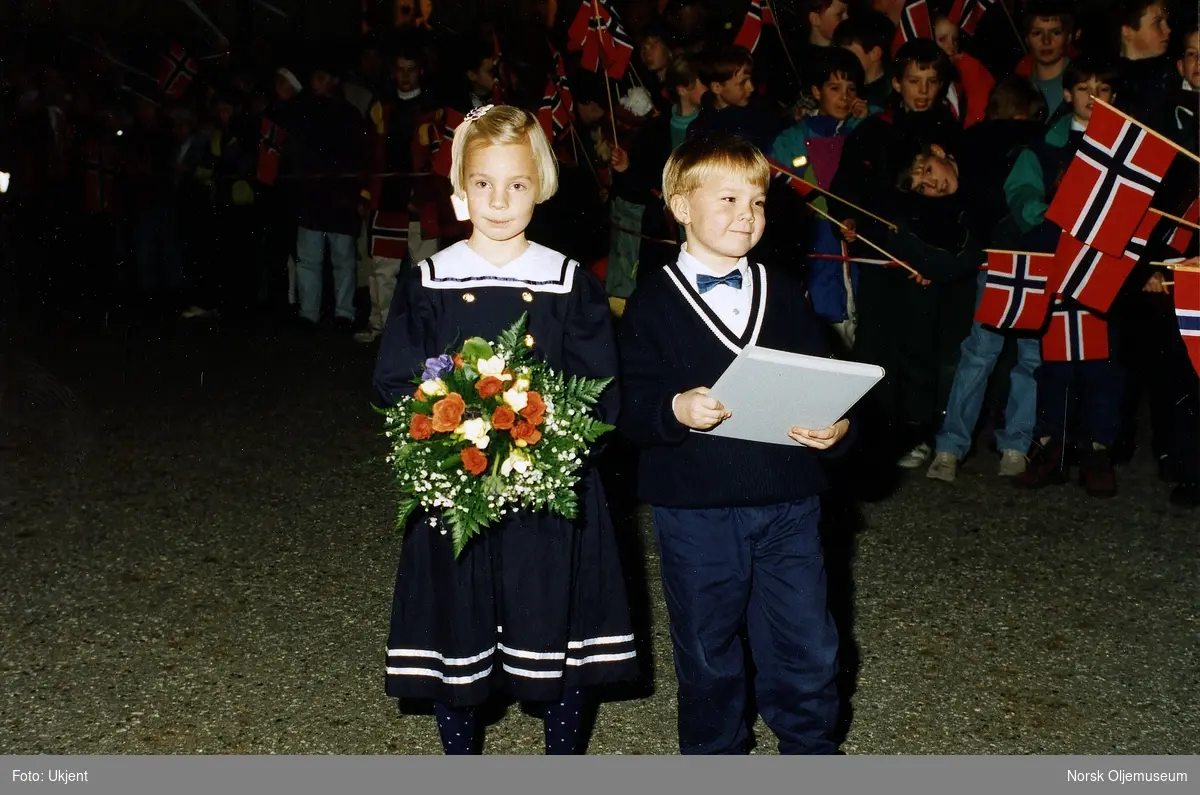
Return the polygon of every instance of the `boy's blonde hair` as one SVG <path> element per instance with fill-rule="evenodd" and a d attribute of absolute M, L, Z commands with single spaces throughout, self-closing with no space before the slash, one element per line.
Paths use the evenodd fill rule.
<path fill-rule="evenodd" d="M 533 114 L 517 107 L 501 105 L 481 108 L 471 112 L 455 130 L 452 147 L 452 162 L 450 177 L 454 193 L 461 198 L 465 195 L 466 179 L 465 164 L 468 147 L 512 144 L 526 142 L 530 145 L 537 170 L 537 204 L 546 201 L 556 193 L 558 185 L 558 171 L 557 160 L 541 125 Z"/>
<path fill-rule="evenodd" d="M 752 184 L 767 191 L 770 178 L 770 167 L 766 158 L 758 148 L 741 136 L 726 133 L 712 132 L 684 141 L 670 156 L 663 172 L 663 194 L 668 203 L 676 195 L 686 196 L 701 186 L 715 174 L 720 172 L 740 174 Z"/>

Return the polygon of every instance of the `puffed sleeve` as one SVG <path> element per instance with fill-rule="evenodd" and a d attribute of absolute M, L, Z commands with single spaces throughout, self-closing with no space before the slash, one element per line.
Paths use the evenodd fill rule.
<path fill-rule="evenodd" d="M 619 411 L 620 399 L 618 384 L 619 361 L 611 313 L 604 287 L 596 275 L 577 265 L 574 283 L 564 329 L 563 352 L 563 370 L 569 375 L 593 378 L 613 378 L 612 382 L 605 391 L 597 405 L 598 417 L 602 422 L 615 425 Z"/>
<path fill-rule="evenodd" d="M 437 341 L 436 318 L 429 291 L 421 287 L 419 269 L 414 267 L 403 270 L 392 300 L 389 315 L 382 338 L 373 378 L 374 391 L 380 406 L 393 406 L 401 395 L 414 392 L 413 379 L 420 375 L 426 359 L 439 355 L 440 351 L 436 351 Z"/>

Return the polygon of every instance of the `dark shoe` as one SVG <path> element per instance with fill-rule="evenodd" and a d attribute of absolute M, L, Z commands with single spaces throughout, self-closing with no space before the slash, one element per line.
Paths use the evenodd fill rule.
<path fill-rule="evenodd" d="M 333 326 L 335 332 L 342 334 L 351 334 L 354 330 L 354 323 L 353 319 L 342 317 L 334 317 Z"/>
<path fill-rule="evenodd" d="M 1158 457 L 1157 466 L 1158 476 L 1159 482 L 1170 483 L 1176 482 L 1171 461 L 1169 455 L 1162 455 Z"/>
<path fill-rule="evenodd" d="M 319 329 L 319 323 L 300 316 L 295 316 L 291 322 L 292 327 L 300 331 L 308 333 L 316 333 Z"/>
<path fill-rule="evenodd" d="M 1030 451 L 1028 465 L 1025 472 L 1012 478 L 1015 487 L 1025 489 L 1036 489 L 1049 485 L 1063 485 L 1069 480 L 1064 450 L 1061 442 L 1052 440 L 1044 446 L 1035 442 Z"/>
<path fill-rule="evenodd" d="M 1200 506 L 1200 483 L 1194 482 L 1185 482 L 1179 484 L 1171 491 L 1169 499 L 1171 505 L 1183 508 L 1195 509 Z"/>
<path fill-rule="evenodd" d="M 1084 456 L 1080 466 L 1080 484 L 1090 496 L 1098 498 L 1111 498 L 1117 494 L 1117 483 L 1111 455 L 1107 449 L 1094 449 L 1087 452 Z"/>

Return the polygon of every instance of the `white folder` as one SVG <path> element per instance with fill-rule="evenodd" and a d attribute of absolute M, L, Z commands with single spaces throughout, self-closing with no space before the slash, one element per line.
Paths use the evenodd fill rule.
<path fill-rule="evenodd" d="M 766 443 L 795 446 L 796 442 L 787 436 L 793 426 L 817 431 L 838 422 L 873 387 L 885 376 L 885 370 L 878 366 L 750 346 L 745 348 L 710 389 L 710 396 L 718 400 L 732 413 L 732 417 L 710 430 L 694 432 Z"/>

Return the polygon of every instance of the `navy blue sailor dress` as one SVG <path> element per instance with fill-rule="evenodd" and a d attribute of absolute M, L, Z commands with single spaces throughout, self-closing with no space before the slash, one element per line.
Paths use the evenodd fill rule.
<path fill-rule="evenodd" d="M 455 707 L 477 706 L 499 691 L 521 701 L 558 701 L 564 689 L 635 679 L 638 674 L 634 638 L 615 533 L 598 473 L 589 465 L 579 483 L 580 510 L 575 521 L 546 513 L 518 512 L 471 540 L 458 559 L 454 559 L 450 535 L 428 515 L 414 515 L 403 532 L 388 641 L 385 686 L 390 697 L 433 700 Z M 598 278 L 559 253 L 536 244 L 501 269 L 487 262 L 461 241 L 401 275 L 382 340 L 374 378 L 376 393 L 386 405 L 413 391 L 425 360 L 455 349 L 471 336 L 493 339 L 526 312 L 536 354 L 557 370 L 585 377 L 616 377 L 619 361 L 606 295 Z M 614 425 L 620 397 L 614 380 L 598 406 L 600 419 Z"/>

